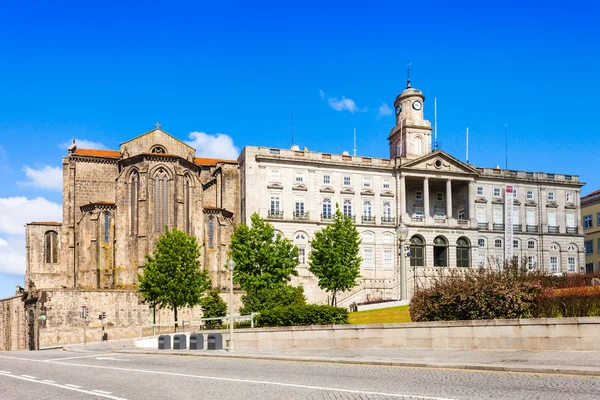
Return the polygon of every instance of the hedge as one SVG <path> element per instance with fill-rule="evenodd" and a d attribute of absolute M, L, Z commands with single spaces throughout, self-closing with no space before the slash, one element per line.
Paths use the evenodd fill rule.
<path fill-rule="evenodd" d="M 586 287 L 574 287 L 562 289 L 547 290 L 539 296 L 534 303 L 532 310 L 533 317 L 540 318 L 579 317 L 600 316 L 600 286 L 591 287 L 591 285 Z"/>
<path fill-rule="evenodd" d="M 316 325 L 348 324 L 348 310 L 344 308 L 321 305 L 295 305 L 297 306 L 277 307 L 270 310 L 263 311 L 256 319 L 256 325 L 260 327 L 289 326 Z"/>

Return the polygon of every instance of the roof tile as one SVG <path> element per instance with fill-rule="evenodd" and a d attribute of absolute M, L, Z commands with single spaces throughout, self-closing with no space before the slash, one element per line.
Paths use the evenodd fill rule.
<path fill-rule="evenodd" d="M 121 154 L 119 150 L 107 150 L 85 149 L 81 149 L 77 148 L 74 153 L 76 155 L 81 155 L 98 157 L 109 158 L 120 158 Z"/>

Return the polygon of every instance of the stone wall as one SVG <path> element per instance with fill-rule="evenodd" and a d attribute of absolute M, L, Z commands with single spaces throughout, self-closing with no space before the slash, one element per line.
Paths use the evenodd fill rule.
<path fill-rule="evenodd" d="M 0 351 L 17 350 L 22 350 L 26 349 L 26 314 L 20 295 L 0 300 Z"/>

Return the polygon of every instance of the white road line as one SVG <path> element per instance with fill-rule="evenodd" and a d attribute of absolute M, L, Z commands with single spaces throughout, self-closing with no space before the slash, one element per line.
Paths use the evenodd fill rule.
<path fill-rule="evenodd" d="M 81 388 L 81 386 L 70 384 L 66 384 L 64 385 L 72 388 Z"/>
<path fill-rule="evenodd" d="M 92 368 L 119 371 L 143 373 L 158 375 L 175 376 L 225 382 L 230 382 L 267 385 L 296 388 L 311 390 L 316 390 L 343 393 L 349 393 L 363 395 L 385 396 L 390 397 L 404 399 L 433 400 L 456 400 L 451 398 L 447 398 L 415 395 L 407 394 L 391 393 L 368 391 L 336 388 L 296 384 L 281 382 L 253 380 L 247 379 L 230 378 L 209 376 L 196 375 L 167 372 L 127 368 L 96 365 L 91 365 L 54 361 L 53 364 L 68 366 L 72 366 L 80 368 Z M 35 362 L 40 361 L 25 358 L 0 356 L 0 358 L 12 359 Z"/>
<path fill-rule="evenodd" d="M 92 390 L 95 392 L 102 393 L 100 394 L 105 394 L 109 395 L 113 393 L 111 392 L 104 391 L 102 390 Z"/>
<path fill-rule="evenodd" d="M 55 383 L 55 381 L 49 380 L 44 380 L 41 382 L 51 383 Z"/>
<path fill-rule="evenodd" d="M 63 389 L 70 390 L 82 393 L 93 395 L 98 397 L 107 398 L 113 400 L 127 400 L 125 399 L 114 396 L 107 394 L 90 391 L 58 384 L 30 379 L 24 377 L 7 374 L 0 373 L 1 376 L 4 376 L 17 379 L 40 384 L 43 384 L 56 387 Z"/>
<path fill-rule="evenodd" d="M 37 379 L 36 377 L 27 375 L 20 375 L 23 377 L 31 379 Z"/>
<path fill-rule="evenodd" d="M 0 373 L 7 374 L 11 374 L 11 372 L 7 371 L 1 371 L 0 369 Z"/>
<path fill-rule="evenodd" d="M 127 359 L 119 359 L 112 357 L 96 357 L 97 360 L 106 360 L 123 361 L 130 361 Z"/>
<path fill-rule="evenodd" d="M 42 360 L 45 362 L 50 362 L 66 360 L 78 359 L 89 358 L 99 357 L 104 355 L 108 355 L 112 353 L 96 353 L 96 354 L 84 356 L 78 356 L 70 357 L 58 358 Z M 117 354 L 112 354 L 115 355 L 119 355 Z"/>

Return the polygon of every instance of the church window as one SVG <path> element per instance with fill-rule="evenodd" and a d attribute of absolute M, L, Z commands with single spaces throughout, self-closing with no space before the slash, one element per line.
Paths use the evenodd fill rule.
<path fill-rule="evenodd" d="M 214 247 L 214 218 L 210 217 L 208 221 L 208 247 L 211 249 L 215 248 Z"/>
<path fill-rule="evenodd" d="M 131 176 L 130 185 L 130 234 L 137 234 L 138 216 L 138 208 L 139 186 L 139 176 L 137 172 L 133 172 Z"/>
<path fill-rule="evenodd" d="M 158 154 L 165 154 L 167 153 L 165 148 L 161 146 L 158 145 L 153 147 L 152 146 L 151 153 Z"/>
<path fill-rule="evenodd" d="M 109 243 L 110 231 L 110 214 L 107 212 L 106 212 L 102 215 L 104 215 L 104 243 L 108 244 Z"/>
<path fill-rule="evenodd" d="M 191 184 L 189 176 L 186 175 L 184 179 L 184 221 L 185 231 L 189 236 L 191 229 L 191 187 L 190 189 Z"/>
<path fill-rule="evenodd" d="M 155 226 L 155 231 L 160 233 L 164 232 L 165 226 L 168 226 L 168 177 L 166 173 L 163 169 L 160 169 L 154 177 L 154 182 L 155 186 L 154 190 L 155 204 L 154 210 Z"/>
<path fill-rule="evenodd" d="M 53 264 L 58 263 L 58 234 L 53 231 L 49 231 L 45 233 L 45 262 Z"/>

